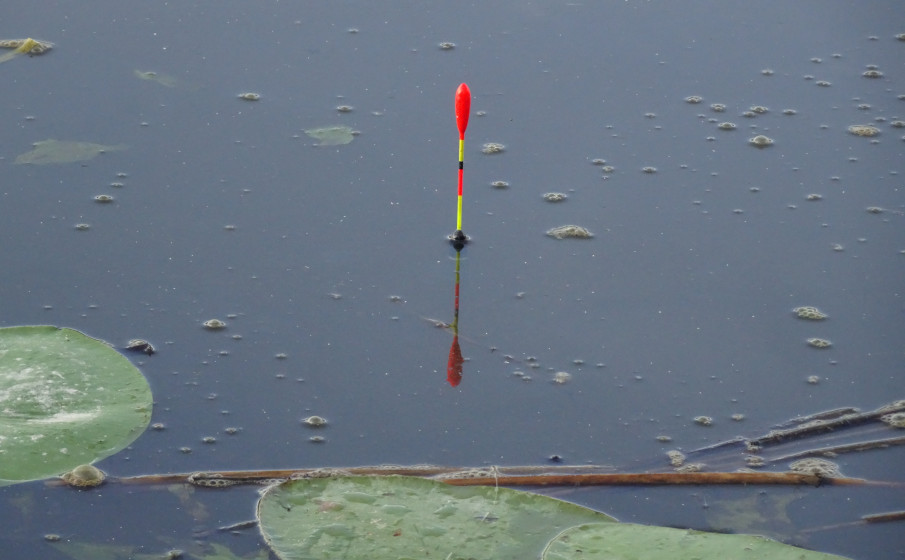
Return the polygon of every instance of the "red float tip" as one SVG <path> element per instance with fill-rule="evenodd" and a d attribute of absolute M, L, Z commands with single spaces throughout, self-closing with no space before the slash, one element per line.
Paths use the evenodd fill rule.
<path fill-rule="evenodd" d="M 470 111 L 471 94 L 467 84 L 463 83 L 456 89 L 455 100 L 455 112 L 458 129 L 460 134 L 460 138 L 464 138 L 465 133 L 468 123 Z"/>

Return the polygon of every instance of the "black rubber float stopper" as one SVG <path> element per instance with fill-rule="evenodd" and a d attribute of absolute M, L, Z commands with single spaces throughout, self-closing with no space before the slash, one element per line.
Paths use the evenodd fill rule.
<path fill-rule="evenodd" d="M 457 252 L 462 250 L 469 239 L 462 230 L 457 230 L 452 234 L 447 237 L 451 242 L 454 248 Z"/>

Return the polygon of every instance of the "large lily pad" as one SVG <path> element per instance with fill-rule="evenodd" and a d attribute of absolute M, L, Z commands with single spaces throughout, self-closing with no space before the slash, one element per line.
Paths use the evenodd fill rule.
<path fill-rule="evenodd" d="M 91 463 L 120 451 L 136 439 L 145 429 L 150 421 L 152 402 L 150 387 L 141 372 L 122 355 L 109 345 L 75 330 L 48 326 L 0 327 L 0 486 L 17 482 L 40 479 L 60 474 L 82 464 Z"/>
<path fill-rule="evenodd" d="M 126 145 L 105 145 L 85 142 L 63 141 L 49 139 L 34 143 L 31 151 L 19 155 L 15 160 L 15 164 L 34 164 L 38 165 L 70 163 L 89 160 L 102 153 L 127 149 Z"/>
<path fill-rule="evenodd" d="M 324 146 L 343 145 L 351 143 L 354 138 L 354 132 L 350 127 L 344 126 L 332 126 L 313 129 L 305 130 L 306 135 L 318 140 L 318 146 Z"/>
<path fill-rule="evenodd" d="M 257 512 L 262 534 L 279 558 L 286 560 L 341 558 L 348 560 L 384 558 L 435 558 L 439 560 L 477 558 L 500 560 L 536 558 L 547 542 L 567 527 L 590 522 L 615 522 L 612 518 L 581 506 L 539 495 L 504 488 L 455 486 L 415 477 L 376 476 L 372 477 L 341 477 L 292 480 L 269 488 L 259 500 Z"/>
<path fill-rule="evenodd" d="M 542 560 L 586 560 L 592 558 L 612 560 L 690 560 L 743 558 L 779 560 L 839 560 L 844 558 L 836 555 L 810 551 L 787 545 L 760 536 L 711 533 L 682 529 L 621 523 L 594 523 L 569 528 L 558 535 L 543 551 Z"/>

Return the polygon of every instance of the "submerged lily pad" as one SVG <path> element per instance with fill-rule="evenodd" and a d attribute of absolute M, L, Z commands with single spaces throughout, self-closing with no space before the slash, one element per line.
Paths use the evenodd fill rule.
<path fill-rule="evenodd" d="M 150 387 L 141 372 L 122 355 L 104 342 L 87 336 L 78 331 L 50 326 L 0 327 L 0 469 L 0 486 L 17 482 L 47 478 L 112 455 L 133 442 L 144 430 L 150 421 L 152 402 Z"/>
<path fill-rule="evenodd" d="M 15 164 L 37 164 L 35 165 L 69 163 L 89 160 L 102 153 L 127 149 L 126 145 L 104 145 L 85 142 L 63 141 L 49 139 L 34 143 L 31 151 L 19 155 L 15 160 Z"/>
<path fill-rule="evenodd" d="M 647 560 L 680 560 L 728 558 L 768 558 L 772 560 L 839 560 L 844 558 L 831 554 L 809 551 L 780 543 L 764 537 L 751 535 L 711 533 L 689 530 L 621 523 L 593 523 L 570 528 L 559 534 L 545 549 L 542 556 L 542 560 L 584 560 L 592 558 L 605 558 L 609 560 L 625 560 L 643 558 Z"/>
<path fill-rule="evenodd" d="M 498 560 L 536 558 L 547 542 L 564 529 L 578 524 L 616 521 L 604 514 L 553 498 L 504 488 L 473 486 L 455 486 L 415 477 L 376 476 L 372 477 L 344 477 L 292 480 L 269 488 L 259 500 L 257 514 L 264 539 L 280 559 L 341 558 L 348 560 L 383 558 L 491 558 Z"/>
<path fill-rule="evenodd" d="M 325 127 L 314 129 L 304 130 L 307 135 L 317 140 L 319 146 L 328 146 L 349 144 L 354 138 L 354 132 L 350 127 L 344 126 L 333 126 L 331 127 Z"/>

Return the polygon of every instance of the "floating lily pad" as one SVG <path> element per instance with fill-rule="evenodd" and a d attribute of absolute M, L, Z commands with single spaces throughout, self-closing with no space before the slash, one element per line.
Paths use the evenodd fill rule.
<path fill-rule="evenodd" d="M 50 326 L 0 327 L 0 460 L 0 486 L 59 475 L 83 464 L 89 464 L 118 452 L 134 441 L 145 429 L 150 421 L 152 402 L 150 387 L 139 370 L 105 342 L 89 337 L 78 331 Z"/>
<path fill-rule="evenodd" d="M 346 560 L 385 558 L 490 558 L 497 560 L 536 558 L 547 542 L 564 529 L 578 524 L 616 521 L 604 514 L 553 498 L 509 489 L 477 486 L 452 486 L 440 482 L 411 477 L 343 477 L 293 480 L 269 488 L 258 502 L 257 511 L 261 532 L 278 557 L 284 560 L 312 558 L 342 558 Z"/>
<path fill-rule="evenodd" d="M 319 146 L 328 146 L 349 144 L 354 138 L 353 130 L 349 127 L 345 126 L 333 126 L 331 127 L 325 127 L 314 129 L 304 130 L 307 135 L 317 140 Z"/>
<path fill-rule="evenodd" d="M 15 160 L 15 164 L 37 164 L 35 165 L 69 163 L 89 160 L 102 153 L 127 149 L 126 145 L 104 145 L 85 142 L 63 141 L 49 139 L 34 143 L 31 151 L 19 155 Z"/>
<path fill-rule="evenodd" d="M 542 560 L 582 560 L 591 559 L 626 560 L 643 558 L 647 560 L 679 560 L 733 558 L 768 558 L 772 560 L 839 560 L 844 558 L 836 555 L 810 551 L 791 546 L 760 536 L 712 533 L 689 530 L 621 523 L 592 523 L 566 529 L 550 542 L 543 552 Z"/>

